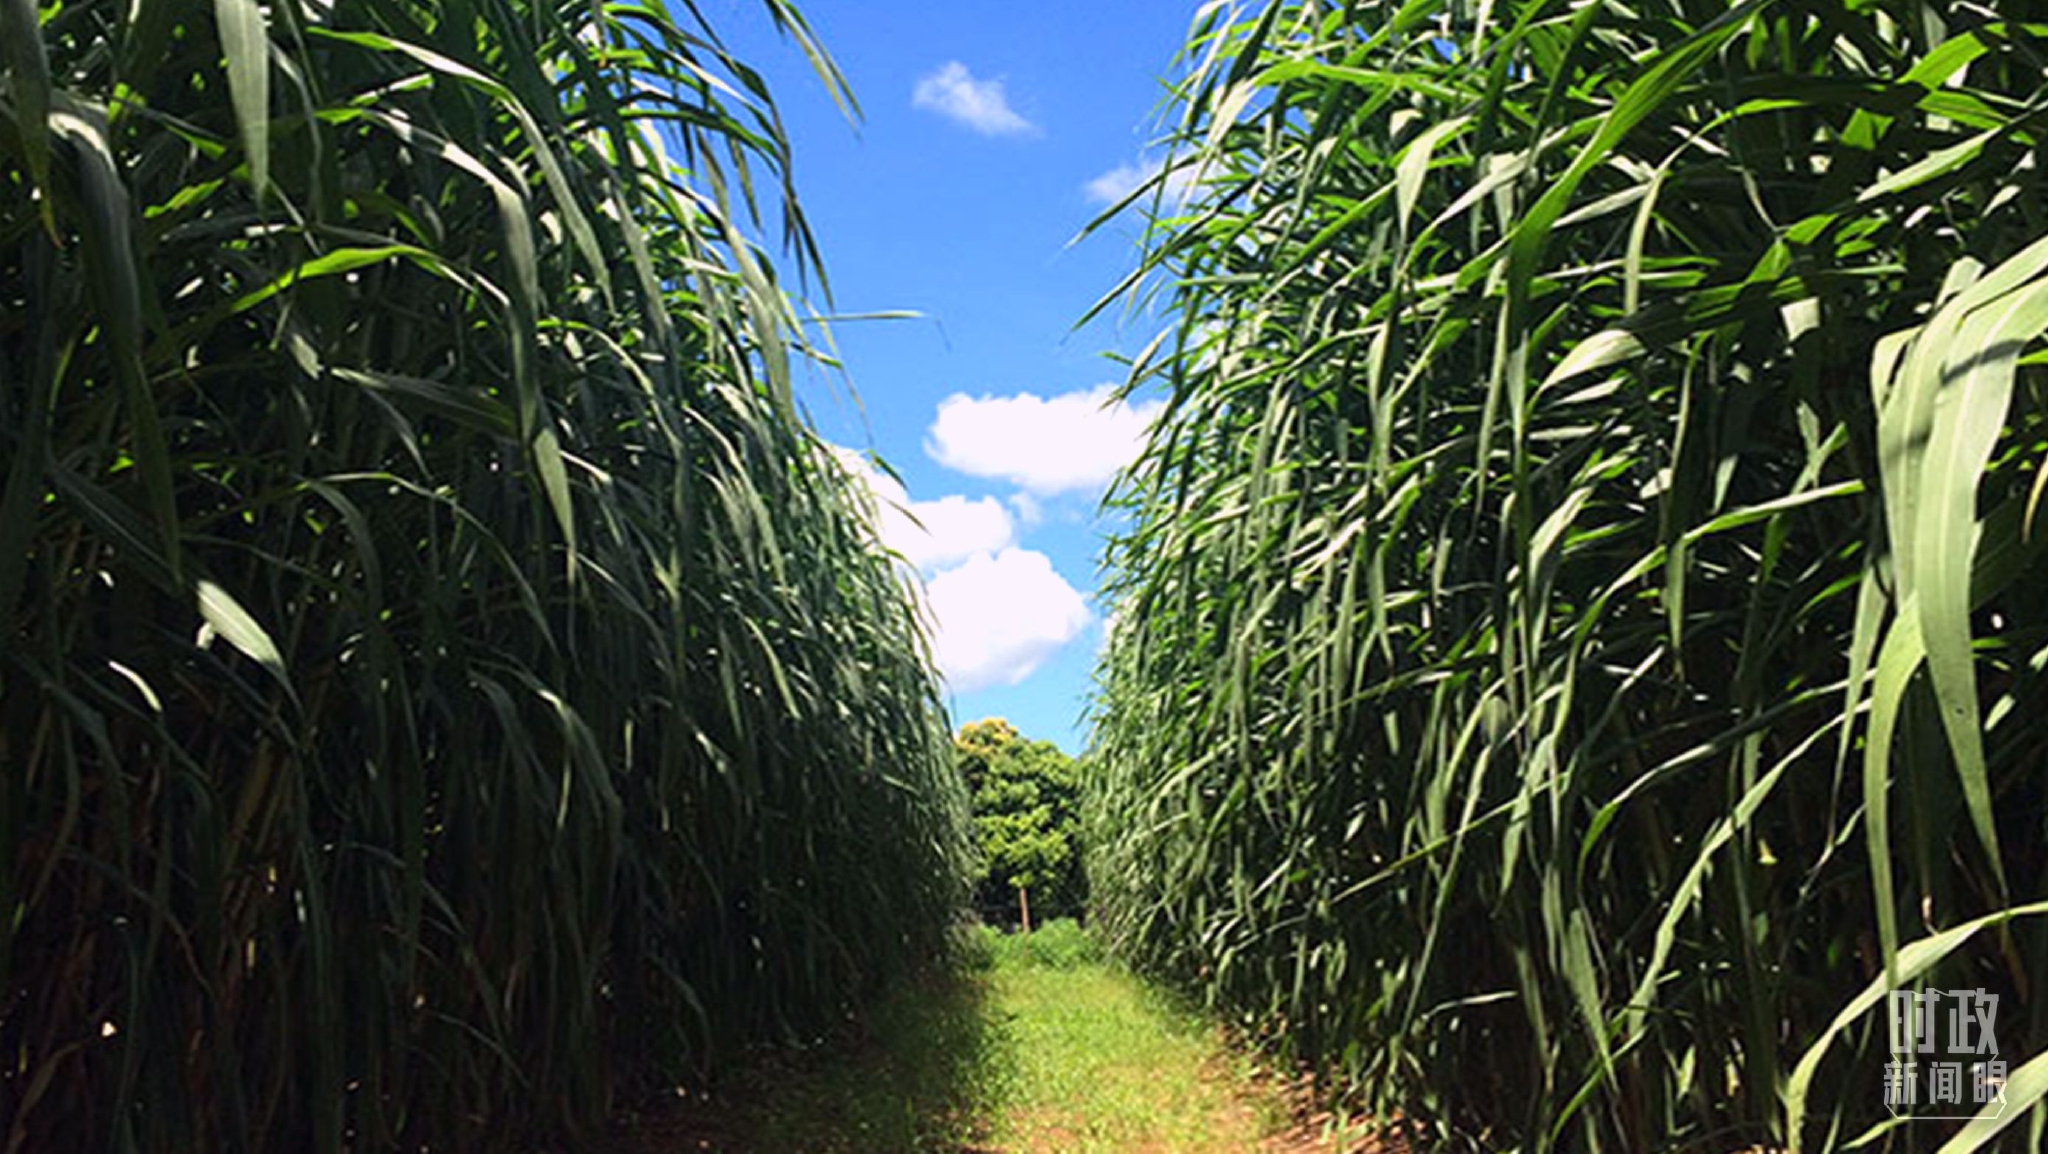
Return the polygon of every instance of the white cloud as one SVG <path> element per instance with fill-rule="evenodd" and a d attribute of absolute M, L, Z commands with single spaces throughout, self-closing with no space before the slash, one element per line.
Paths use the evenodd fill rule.
<path fill-rule="evenodd" d="M 926 501 L 912 500 L 903 485 L 874 466 L 862 453 L 835 445 L 833 454 L 874 500 L 875 531 L 882 543 L 904 556 L 923 577 L 905 576 L 933 623 L 935 654 L 949 687 L 958 694 L 1025 680 L 1051 655 L 1086 632 L 1094 618 L 1084 597 L 1055 570 L 1045 553 L 1015 547 L 1016 528 L 1010 512 L 997 497 L 968 498 L 957 494 Z M 1010 497 L 1021 513 L 1039 507 L 1028 493 Z"/>
<path fill-rule="evenodd" d="M 940 403 L 925 449 L 940 464 L 974 476 L 1005 479 L 1038 495 L 1075 490 L 1101 490 L 1119 468 L 1135 459 L 1144 442 L 1147 427 L 1160 408 L 1157 402 L 1129 405 L 1110 402 L 1114 386 L 1103 385 L 1089 391 L 1066 393 L 1046 399 L 1027 392 L 1005 397 L 954 394 Z"/>
<path fill-rule="evenodd" d="M 1102 620 L 1101 628 L 1098 636 L 1096 653 L 1098 658 L 1106 653 L 1118 629 L 1122 627 L 1126 620 L 1124 601 L 1118 600 L 1110 605 Z"/>
<path fill-rule="evenodd" d="M 961 565 L 938 573 L 927 585 L 927 601 L 937 626 L 936 654 L 949 686 L 955 693 L 967 693 L 997 685 L 1016 685 L 1029 676 L 1050 656 L 1082 634 L 1093 618 L 1084 598 L 1056 572 L 1045 553 L 1012 547 L 976 554 Z"/>
<path fill-rule="evenodd" d="M 900 482 L 876 469 L 864 456 L 850 449 L 833 448 L 841 463 L 866 485 L 876 502 L 877 530 L 883 544 L 901 554 L 922 573 L 964 560 L 976 554 L 1001 550 L 1015 541 L 1015 530 L 1008 510 L 994 496 L 971 500 L 956 494 L 929 501 L 913 501 Z"/>
<path fill-rule="evenodd" d="M 1045 513 L 1042 503 L 1030 493 L 1019 491 L 1008 496 L 1008 501 L 1015 513 L 1018 520 L 1026 527 L 1035 527 L 1044 521 Z"/>
<path fill-rule="evenodd" d="M 1090 202 L 1106 206 L 1118 203 L 1157 177 L 1164 167 L 1164 158 L 1153 158 L 1123 164 L 1100 174 L 1090 180 L 1082 187 Z M 1184 165 L 1175 169 L 1165 182 L 1165 197 L 1168 203 L 1177 205 L 1185 200 L 1195 181 L 1194 167 Z M 1149 194 L 1140 203 L 1150 202 Z"/>
<path fill-rule="evenodd" d="M 1098 175 L 1084 184 L 1084 190 L 1091 201 L 1101 204 L 1110 204 L 1120 201 L 1141 187 L 1159 171 L 1159 164 L 1126 163 Z"/>
<path fill-rule="evenodd" d="M 951 61 L 918 80 L 913 91 L 912 106 L 937 112 L 983 135 L 1023 134 L 1034 131 L 1036 127 L 1010 107 L 1003 82 L 999 80 L 976 80 L 965 65 L 957 61 Z"/>

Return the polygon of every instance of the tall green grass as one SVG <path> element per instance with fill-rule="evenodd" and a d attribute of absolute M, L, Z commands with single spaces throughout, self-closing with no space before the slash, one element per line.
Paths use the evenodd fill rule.
<path fill-rule="evenodd" d="M 1166 413 L 1113 501 L 1131 521 L 1109 556 L 1121 619 L 1104 660 L 1087 827 L 1099 925 L 1121 954 L 1193 988 L 1392 1119 L 1446 1148 L 1611 1151 L 1837 1147 L 1875 1128 L 1893 1148 L 1934 1148 L 1957 1124 L 1884 1128 L 1882 988 L 1913 983 L 1997 991 L 2012 1103 L 1949 1147 L 2039 1146 L 2048 1069 L 2048 773 L 2047 379 L 2048 237 L 2040 171 L 2048 29 L 2034 4 L 1411 1 L 1204 6 L 1174 92 L 1169 169 L 1132 199 L 1154 211 L 1150 246 L 1127 291 L 1164 300 L 1176 321 L 1132 375 L 1164 385 Z"/>
<path fill-rule="evenodd" d="M 780 223 L 803 268 L 813 259 L 770 94 L 690 7 L 515 0 L 8 4 L 0 14 L 0 781 L 1 1138 L 7 1151 L 480 1149 L 589 1134 L 620 1096 L 675 1084 L 745 1042 L 806 1034 L 932 948 L 964 899 L 964 803 L 915 611 L 863 520 L 854 489 L 794 408 L 789 380 L 804 334 L 756 236 Z M 837 97 L 845 89 L 792 8 L 767 0 L 766 15 L 810 53 Z"/>

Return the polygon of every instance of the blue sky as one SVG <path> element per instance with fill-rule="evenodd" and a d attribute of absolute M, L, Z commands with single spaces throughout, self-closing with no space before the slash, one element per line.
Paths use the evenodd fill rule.
<path fill-rule="evenodd" d="M 920 564 L 936 618 L 955 723 L 997 715 L 1074 753 L 1086 741 L 1081 717 L 1107 609 L 1095 599 L 1101 543 L 1094 515 L 1109 471 L 1134 453 L 1148 409 L 1102 409 L 1100 388 L 1123 378 L 1106 351 L 1136 352 L 1152 337 L 1156 322 L 1105 320 L 1075 332 L 1074 322 L 1134 266 L 1137 225 L 1120 223 L 1070 247 L 1079 229 L 1142 169 L 1167 75 L 1193 15 L 1193 5 L 1150 0 L 1014 4 L 809 0 L 800 6 L 848 78 L 865 116 L 855 127 L 833 105 L 794 46 L 779 42 L 756 3 L 718 0 L 701 6 L 734 49 L 769 79 L 794 143 L 798 190 L 825 256 L 836 311 L 916 310 L 923 319 L 837 324 L 833 332 L 859 402 L 820 376 L 802 390 L 810 415 L 833 443 L 882 455 L 905 483 L 874 482 L 887 502 L 908 505 L 926 532 L 897 515 L 884 516 L 883 536 Z"/>

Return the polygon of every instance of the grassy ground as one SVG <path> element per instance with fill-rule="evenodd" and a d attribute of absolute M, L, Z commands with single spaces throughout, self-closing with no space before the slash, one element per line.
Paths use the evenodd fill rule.
<path fill-rule="evenodd" d="M 784 1060 L 752 1070 L 722 1105 L 648 1126 L 630 1148 L 637 1154 L 695 1151 L 902 1154 L 921 1151 L 948 1154 L 1111 1154 L 1214 1154 L 1249 1151 L 1322 1151 L 1336 1148 L 1299 1133 L 1282 1099 L 1221 1045 L 1214 1030 L 1173 1009 L 1135 980 L 1097 958 L 1088 940 L 1068 922 L 1027 937 L 986 933 L 977 944 L 977 960 L 963 972 L 910 985 L 879 1007 L 863 1036 L 809 1060 Z"/>
<path fill-rule="evenodd" d="M 1278 1102 L 1253 1091 L 1206 1030 L 1165 1007 L 1124 974 L 1085 957 L 1052 966 L 1010 938 L 992 970 L 991 1003 L 1006 1031 L 1011 1072 L 1001 1110 L 994 1116 L 998 1149 L 1037 1151 L 1241 1151 L 1257 1148 L 1263 1136 L 1286 1129 L 1289 1118 Z"/>

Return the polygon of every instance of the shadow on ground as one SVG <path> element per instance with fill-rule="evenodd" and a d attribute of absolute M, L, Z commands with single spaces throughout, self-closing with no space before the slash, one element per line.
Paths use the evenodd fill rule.
<path fill-rule="evenodd" d="M 758 1154 L 769 1151 L 826 1154 L 994 1154 L 990 1119 L 1015 1066 L 1004 1023 L 991 1010 L 988 984 L 984 975 L 936 973 L 905 983 L 880 1003 L 860 1031 L 809 1053 L 765 1055 L 708 1096 L 662 1104 L 634 1119 L 630 1135 L 609 1148 L 616 1154 Z"/>
<path fill-rule="evenodd" d="M 627 1120 L 607 1154 L 1007 1154 L 1388 1154 L 1406 1147 L 1373 1138 L 1318 1110 L 1313 1088 L 1276 1077 L 1226 1040 L 1215 1026 L 1100 958 L 1080 929 L 1067 922 L 1027 936 L 981 931 L 963 954 L 961 968 L 906 981 L 872 1008 L 861 1026 L 808 1051 L 766 1053 L 731 1073 L 708 1095 L 669 1099 Z"/>

